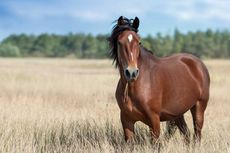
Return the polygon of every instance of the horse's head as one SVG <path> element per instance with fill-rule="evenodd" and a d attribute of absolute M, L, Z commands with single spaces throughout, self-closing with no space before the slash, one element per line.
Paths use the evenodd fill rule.
<path fill-rule="evenodd" d="M 138 59 L 140 52 L 140 39 L 137 33 L 137 31 L 139 24 L 139 19 L 136 17 L 131 24 L 129 21 L 129 25 L 127 25 L 131 27 L 124 30 L 121 32 L 120 33 L 117 38 L 117 56 L 118 64 L 124 73 L 124 75 L 127 80 L 128 81 L 132 81 L 136 80 L 139 74 L 138 63 Z M 120 17 L 117 22 L 118 22 L 117 25 L 122 27 L 123 26 L 127 26 L 126 19 L 125 21 L 123 17 Z"/>

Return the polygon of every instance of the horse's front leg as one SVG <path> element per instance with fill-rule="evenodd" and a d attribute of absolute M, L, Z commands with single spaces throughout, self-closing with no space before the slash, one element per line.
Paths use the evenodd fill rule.
<path fill-rule="evenodd" d="M 126 116 L 127 115 L 121 112 L 121 117 L 120 115 L 121 119 L 121 122 L 123 127 L 125 139 L 126 142 L 130 142 L 134 141 L 134 126 L 135 122 L 130 119 Z"/>
<path fill-rule="evenodd" d="M 152 141 L 154 145 L 155 149 L 159 150 L 157 151 L 160 152 L 161 144 L 159 140 L 160 132 L 160 118 L 158 114 L 156 113 L 151 112 L 150 114 L 150 112 L 148 113 L 149 117 L 149 122 L 150 120 L 149 126 L 152 137 Z"/>
<path fill-rule="evenodd" d="M 160 110 L 159 106 L 160 106 L 157 101 L 153 101 L 155 102 L 147 102 L 142 104 L 144 104 L 143 107 L 147 116 L 146 117 L 148 118 L 148 122 L 147 124 L 149 125 L 150 131 L 154 141 L 158 140 L 158 139 L 160 135 L 160 119 L 159 110 Z M 155 105 L 150 105 L 152 104 L 157 104 Z"/>
<path fill-rule="evenodd" d="M 150 113 L 153 115 L 149 116 L 150 120 L 150 126 L 149 124 L 151 134 L 155 142 L 156 141 L 157 141 L 160 135 L 160 119 L 159 115 L 155 113 Z"/>
<path fill-rule="evenodd" d="M 159 140 L 160 132 L 160 119 L 159 114 L 155 113 L 151 113 L 149 114 L 153 114 L 149 116 L 150 120 L 150 130 L 153 140 L 154 146 L 154 148 L 155 146 L 158 151 L 159 152 L 160 152 L 161 144 Z"/>

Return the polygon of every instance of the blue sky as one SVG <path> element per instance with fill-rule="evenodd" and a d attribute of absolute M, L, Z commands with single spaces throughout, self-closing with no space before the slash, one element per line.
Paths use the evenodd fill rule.
<path fill-rule="evenodd" d="M 115 0 L 1 0 L 0 5 L 0 40 L 1 40 L 11 34 L 18 34 L 22 33 L 33 34 L 38 34 L 47 32 L 50 33 L 65 34 L 70 32 L 74 33 L 79 32 L 96 34 L 101 33 L 105 34 L 110 32 L 112 27 L 112 22 L 120 16 L 122 15 L 131 18 L 138 16 L 140 20 L 140 24 L 139 33 L 143 36 L 150 34 L 154 35 L 158 32 L 161 32 L 165 34 L 172 34 L 176 27 L 183 32 L 201 30 L 205 30 L 208 28 L 224 30 L 222 29 L 230 29 L 230 0 L 119 0 L 121 1 Z"/>

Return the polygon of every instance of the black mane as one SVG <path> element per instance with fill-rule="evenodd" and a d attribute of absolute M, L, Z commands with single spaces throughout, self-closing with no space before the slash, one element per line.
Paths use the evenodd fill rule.
<path fill-rule="evenodd" d="M 113 29 L 109 38 L 108 38 L 110 49 L 110 57 L 113 58 L 113 64 L 114 62 L 116 67 L 118 66 L 118 62 L 117 47 L 117 39 L 120 34 L 124 31 L 126 30 L 130 30 L 136 32 L 137 34 L 138 30 L 139 29 L 135 29 L 132 25 L 133 23 L 133 19 L 129 19 L 125 18 L 123 19 L 124 23 L 121 25 L 117 25 L 119 24 L 114 25 Z M 119 20 L 114 21 L 116 22 Z"/>

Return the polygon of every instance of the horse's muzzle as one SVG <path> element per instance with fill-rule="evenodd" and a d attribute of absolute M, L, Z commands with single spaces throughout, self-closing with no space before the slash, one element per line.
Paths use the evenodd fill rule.
<path fill-rule="evenodd" d="M 139 69 L 137 68 L 133 68 L 127 67 L 124 71 L 125 76 L 127 80 L 128 81 L 132 81 L 136 80 L 139 74 Z"/>

